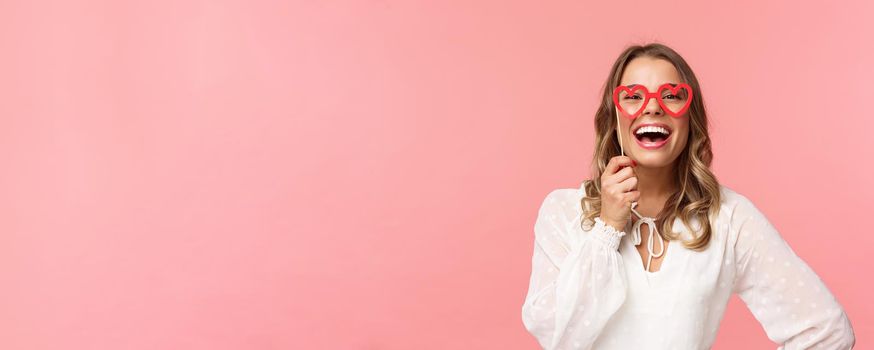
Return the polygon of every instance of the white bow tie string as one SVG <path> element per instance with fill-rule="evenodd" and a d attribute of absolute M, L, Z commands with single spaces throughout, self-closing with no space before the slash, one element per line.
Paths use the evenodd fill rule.
<path fill-rule="evenodd" d="M 651 272 L 650 268 L 653 258 L 659 258 L 664 254 L 665 250 L 664 243 L 656 228 L 656 223 L 654 218 L 648 217 L 642 215 L 634 209 L 638 203 L 636 202 L 632 202 L 631 211 L 640 218 L 634 223 L 632 230 L 632 243 L 635 245 L 640 245 L 641 241 L 641 224 L 648 224 L 649 232 L 647 246 L 647 250 L 649 254 L 649 258 L 646 265 L 646 271 Z M 660 250 L 658 254 L 653 251 L 654 243 L 656 236 L 660 246 Z"/>

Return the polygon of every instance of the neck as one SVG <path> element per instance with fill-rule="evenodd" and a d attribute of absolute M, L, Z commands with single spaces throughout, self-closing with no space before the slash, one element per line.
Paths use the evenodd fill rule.
<path fill-rule="evenodd" d="M 638 179 L 638 183 L 637 188 L 641 195 L 639 202 L 650 203 L 663 203 L 667 198 L 678 190 L 678 181 L 675 170 L 674 164 L 670 164 L 664 167 L 655 168 L 642 166 L 635 167 L 635 172 Z"/>

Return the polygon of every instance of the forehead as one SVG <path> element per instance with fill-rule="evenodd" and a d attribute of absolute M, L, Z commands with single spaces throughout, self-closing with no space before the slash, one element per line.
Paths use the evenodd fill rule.
<path fill-rule="evenodd" d="M 625 68 L 620 81 L 620 85 L 625 85 L 636 84 L 643 85 L 649 89 L 655 89 L 659 86 L 665 83 L 679 83 L 683 82 L 681 76 L 672 63 L 664 59 L 647 57 L 637 57 L 628 62 Z"/>

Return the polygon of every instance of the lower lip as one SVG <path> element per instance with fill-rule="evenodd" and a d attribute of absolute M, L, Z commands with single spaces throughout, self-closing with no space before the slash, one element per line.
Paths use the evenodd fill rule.
<path fill-rule="evenodd" d="M 652 150 L 658 149 L 664 146 L 673 134 L 671 133 L 664 139 L 658 142 L 646 143 L 640 140 L 636 137 L 632 136 L 634 139 L 641 147 L 645 149 Z"/>

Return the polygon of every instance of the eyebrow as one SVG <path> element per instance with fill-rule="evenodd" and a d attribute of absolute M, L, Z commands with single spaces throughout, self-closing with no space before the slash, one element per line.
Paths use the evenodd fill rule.
<path fill-rule="evenodd" d="M 629 87 L 627 88 L 632 88 L 638 85 L 639 84 L 630 84 L 625 86 Z M 667 83 L 674 87 L 675 87 L 678 85 L 674 83 Z"/>

